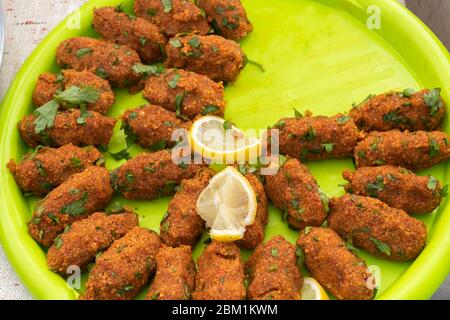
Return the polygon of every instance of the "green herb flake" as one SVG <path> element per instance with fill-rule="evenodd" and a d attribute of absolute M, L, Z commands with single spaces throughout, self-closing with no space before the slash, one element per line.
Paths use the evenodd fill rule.
<path fill-rule="evenodd" d="M 48 213 L 47 215 L 49 219 L 50 218 L 55 224 L 59 224 L 60 220 L 59 219 L 56 215 L 52 213 Z"/>
<path fill-rule="evenodd" d="M 169 44 L 174 48 L 181 48 L 183 46 L 180 40 L 176 38 L 172 38 L 174 39 L 169 40 Z"/>
<path fill-rule="evenodd" d="M 152 8 L 148 8 L 146 12 L 148 16 L 155 16 L 157 13 L 157 9 Z"/>
<path fill-rule="evenodd" d="M 131 291 L 134 290 L 134 286 L 130 284 L 129 285 L 125 285 L 125 286 L 117 290 L 117 294 L 120 296 L 122 296 L 126 294 L 126 293 Z"/>
<path fill-rule="evenodd" d="M 82 48 L 76 51 L 76 56 L 77 58 L 81 58 L 92 53 L 93 51 L 93 49 L 91 48 Z"/>
<path fill-rule="evenodd" d="M 213 105 L 207 105 L 202 109 L 201 114 L 204 116 L 208 114 L 215 113 L 216 113 L 221 109 L 217 106 Z"/>
<path fill-rule="evenodd" d="M 96 103 L 100 97 L 100 93 L 99 91 L 88 86 L 81 88 L 77 86 L 72 86 L 67 89 L 61 93 L 54 96 L 54 97 L 58 102 L 71 105 L 72 106 L 78 106 L 82 104 L 89 103 Z"/>
<path fill-rule="evenodd" d="M 223 128 L 226 130 L 231 129 L 232 127 L 232 123 L 230 121 L 226 120 L 225 120 L 223 124 Z"/>
<path fill-rule="evenodd" d="M 158 66 L 149 65 L 139 64 L 134 64 L 132 68 L 132 70 L 136 73 L 141 75 L 145 77 L 147 77 L 151 75 L 158 75 L 162 73 L 163 72 L 163 68 Z"/>
<path fill-rule="evenodd" d="M 87 204 L 89 196 L 88 192 L 84 192 L 81 198 L 80 199 L 68 204 L 64 205 L 61 209 L 61 213 L 64 214 L 68 214 L 74 217 L 76 217 L 85 213 L 86 213 L 86 210 L 85 205 Z"/>
<path fill-rule="evenodd" d="M 297 246 L 295 252 L 295 253 L 297 257 L 297 262 L 298 266 L 302 266 L 304 264 L 305 260 L 305 256 L 303 251 L 300 246 Z"/>
<path fill-rule="evenodd" d="M 141 37 L 140 36 L 139 41 L 142 47 L 145 47 L 147 43 L 147 39 L 145 37 Z"/>
<path fill-rule="evenodd" d="M 348 116 L 341 116 L 339 117 L 338 117 L 336 121 L 337 121 L 337 123 L 342 125 L 343 124 L 347 123 L 350 119 L 350 117 Z"/>
<path fill-rule="evenodd" d="M 159 291 L 155 291 L 151 296 L 151 300 L 158 300 L 159 296 L 160 296 L 160 292 Z"/>
<path fill-rule="evenodd" d="M 303 230 L 304 235 L 308 235 L 311 231 L 312 227 L 311 226 L 307 226 L 306 228 L 305 226 L 304 232 Z"/>
<path fill-rule="evenodd" d="M 427 188 L 430 190 L 434 191 L 436 188 L 438 184 L 438 180 L 433 176 L 430 175 L 427 183 Z"/>
<path fill-rule="evenodd" d="M 424 94 L 423 98 L 425 103 L 430 109 L 430 114 L 431 116 L 435 115 L 438 111 L 439 109 L 443 108 L 443 104 L 441 99 L 440 97 L 441 89 L 439 88 L 435 88 Z"/>
<path fill-rule="evenodd" d="M 177 88 L 178 81 L 180 80 L 181 76 L 181 75 L 177 73 L 178 74 L 175 74 L 173 78 L 168 82 L 168 86 L 173 89 Z"/>
<path fill-rule="evenodd" d="M 303 117 L 303 114 L 299 112 L 296 108 L 293 108 L 294 112 L 294 114 L 295 118 L 296 118 L 298 119 Z"/>
<path fill-rule="evenodd" d="M 82 160 L 80 158 L 76 157 L 72 157 L 70 160 L 70 166 L 73 168 L 78 168 L 83 166 Z"/>
<path fill-rule="evenodd" d="M 278 266 L 276 265 L 270 265 L 269 270 L 269 272 L 274 272 L 278 270 Z"/>
<path fill-rule="evenodd" d="M 429 154 L 430 158 L 434 158 L 435 157 L 439 154 L 440 148 L 439 144 L 438 143 L 435 139 L 431 138 L 430 137 L 429 144 Z"/>
<path fill-rule="evenodd" d="M 378 197 L 380 192 L 385 188 L 384 180 L 383 176 L 379 175 L 380 176 L 377 176 L 375 181 L 366 185 L 366 190 L 368 195 L 372 197 Z"/>
<path fill-rule="evenodd" d="M 379 165 L 385 165 L 386 163 L 386 161 L 377 159 L 377 160 L 374 161 L 374 164 Z"/>
<path fill-rule="evenodd" d="M 35 128 L 34 130 L 36 134 L 40 134 L 48 128 L 52 127 L 58 110 L 59 106 L 58 102 L 54 99 L 53 99 L 35 110 L 35 114 L 38 115 L 34 121 Z"/>
<path fill-rule="evenodd" d="M 63 243 L 63 241 L 61 237 L 59 236 L 57 236 L 54 240 L 54 246 L 58 249 L 60 249 Z"/>
<path fill-rule="evenodd" d="M 323 147 L 327 153 L 331 153 L 333 150 L 334 143 L 323 143 L 322 145 L 322 149 Z"/>
<path fill-rule="evenodd" d="M 276 257 L 278 257 L 279 251 L 278 253 L 278 249 L 274 248 L 272 248 L 271 251 L 271 256 Z"/>
<path fill-rule="evenodd" d="M 440 192 L 440 196 L 443 198 L 447 197 L 448 195 L 448 186 L 449 188 L 448 184 L 446 185 L 444 185 L 441 190 Z"/>
<path fill-rule="evenodd" d="M 158 151 L 166 149 L 167 145 L 167 141 L 163 140 L 159 140 L 148 147 L 149 150 L 152 151 Z"/>
<path fill-rule="evenodd" d="M 170 13 L 172 11 L 173 7 L 172 0 L 161 0 L 162 6 L 163 4 L 163 9 L 164 13 Z"/>
<path fill-rule="evenodd" d="M 415 90 L 411 88 L 406 88 L 408 89 L 405 89 L 402 93 L 404 97 L 411 97 L 415 92 Z"/>
<path fill-rule="evenodd" d="M 374 243 L 378 250 L 380 252 L 388 256 L 392 255 L 391 254 L 391 248 L 385 243 L 384 243 L 377 239 L 373 237 L 369 237 L 370 240 Z"/>
<path fill-rule="evenodd" d="M 97 76 L 98 76 L 104 79 L 108 77 L 108 74 L 104 68 L 100 67 L 101 68 L 97 68 L 96 72 L 95 72 Z"/>
<path fill-rule="evenodd" d="M 128 148 L 126 148 L 120 151 L 115 153 L 111 152 L 108 153 L 117 161 L 126 160 L 132 159 L 131 158 L 131 156 L 128 151 Z"/>
<path fill-rule="evenodd" d="M 188 43 L 192 48 L 197 49 L 199 48 L 201 44 L 199 38 L 195 36 L 193 37 L 192 38 L 188 40 Z"/>

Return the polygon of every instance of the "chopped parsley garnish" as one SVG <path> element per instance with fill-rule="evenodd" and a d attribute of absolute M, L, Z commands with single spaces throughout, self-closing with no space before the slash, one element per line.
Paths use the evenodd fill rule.
<path fill-rule="evenodd" d="M 163 140 L 159 140 L 148 147 L 149 150 L 154 151 L 158 151 L 166 149 L 167 145 L 167 141 Z"/>
<path fill-rule="evenodd" d="M 324 209 L 325 213 L 328 213 L 330 211 L 329 204 L 329 199 L 325 192 L 319 188 L 318 190 L 321 201 Z"/>
<path fill-rule="evenodd" d="M 405 89 L 402 93 L 404 97 L 411 97 L 415 92 L 415 90 L 411 88 L 406 88 L 408 89 Z"/>
<path fill-rule="evenodd" d="M 181 48 L 182 46 L 182 44 L 180 40 L 176 38 L 172 38 L 174 39 L 169 40 L 169 44 L 174 48 Z"/>
<path fill-rule="evenodd" d="M 157 13 L 157 9 L 152 8 L 148 8 L 146 12 L 148 16 L 155 16 Z"/>
<path fill-rule="evenodd" d="M 59 224 L 60 220 L 59 219 L 56 215 L 52 213 L 48 213 L 47 215 L 49 219 L 50 218 L 55 224 Z"/>
<path fill-rule="evenodd" d="M 433 158 L 439 154 L 440 147 L 438 143 L 435 139 L 431 138 L 430 137 L 429 144 L 429 154 L 430 158 Z"/>
<path fill-rule="evenodd" d="M 302 251 L 301 247 L 297 246 L 295 252 L 295 253 L 297 257 L 297 262 L 298 266 L 302 266 L 305 260 L 305 256 L 303 250 Z"/>
<path fill-rule="evenodd" d="M 294 112 L 295 119 L 296 118 L 302 118 L 303 116 L 303 114 L 299 112 L 296 108 L 293 108 Z"/>
<path fill-rule="evenodd" d="M 199 48 L 201 44 L 200 41 L 198 37 L 195 36 L 188 40 L 189 45 L 193 48 L 196 49 L 198 49 Z"/>
<path fill-rule="evenodd" d="M 307 131 L 305 135 L 304 134 L 304 139 L 308 141 L 311 141 L 315 139 L 316 137 L 316 133 L 314 128 L 313 127 L 309 126 Z"/>
<path fill-rule="evenodd" d="M 175 74 L 173 78 L 168 82 L 168 86 L 173 89 L 177 88 L 178 81 L 180 80 L 181 76 L 181 75 L 177 73 L 178 74 Z"/>
<path fill-rule="evenodd" d="M 40 176 L 42 177 L 46 177 L 47 175 L 46 171 L 43 165 L 42 161 L 36 159 L 34 162 L 36 167 L 38 171 Z"/>
<path fill-rule="evenodd" d="M 75 86 L 71 86 L 60 94 L 56 94 L 54 97 L 57 102 L 64 104 L 68 104 L 72 106 L 77 106 L 88 103 L 93 103 L 97 102 L 100 97 L 100 92 L 90 87 L 86 87 L 82 88 Z"/>
<path fill-rule="evenodd" d="M 63 241 L 60 236 L 57 236 L 54 240 L 54 246 L 58 249 L 60 249 L 63 243 Z"/>
<path fill-rule="evenodd" d="M 350 120 L 350 117 L 348 116 L 340 116 L 342 117 L 338 117 L 336 121 L 339 123 L 337 124 L 344 124 Z"/>
<path fill-rule="evenodd" d="M 427 183 L 427 188 L 430 190 L 434 191 L 436 188 L 438 184 L 438 180 L 433 176 L 430 175 Z"/>
<path fill-rule="evenodd" d="M 444 186 L 443 186 L 440 192 L 440 196 L 443 197 L 443 198 L 448 196 L 448 187 L 450 186 L 446 185 Z"/>
<path fill-rule="evenodd" d="M 374 161 L 374 164 L 379 165 L 385 165 L 386 163 L 386 161 L 377 159 L 377 160 Z"/>
<path fill-rule="evenodd" d="M 53 126 L 54 122 L 59 106 L 58 102 L 53 99 L 35 110 L 35 113 L 38 117 L 34 120 L 35 128 L 34 130 L 37 135 L 43 132 L 48 128 Z"/>
<path fill-rule="evenodd" d="M 378 250 L 380 252 L 388 256 L 392 255 L 391 254 L 391 248 L 385 243 L 384 243 L 377 239 L 373 237 L 369 237 L 370 240 L 374 243 Z"/>
<path fill-rule="evenodd" d="M 383 190 L 385 186 L 384 183 L 384 179 L 382 175 L 378 175 L 380 176 L 377 176 L 375 181 L 371 183 L 368 183 L 366 187 L 367 194 L 372 197 L 378 197 L 379 193 L 379 192 Z"/>
<path fill-rule="evenodd" d="M 96 73 L 96 75 L 104 79 L 108 77 L 108 74 L 105 69 L 100 67 L 101 68 L 97 68 Z"/>
<path fill-rule="evenodd" d="M 117 290 L 117 294 L 120 296 L 122 296 L 128 292 L 129 292 L 133 290 L 134 290 L 134 286 L 132 285 L 125 285 L 125 286 Z"/>
<path fill-rule="evenodd" d="M 324 148 L 327 153 L 331 153 L 333 150 L 334 143 L 323 143 L 322 146 Z"/>
<path fill-rule="evenodd" d="M 141 37 L 140 36 L 139 41 L 141 45 L 142 46 L 144 47 L 147 43 L 147 39 L 145 37 Z"/>
<path fill-rule="evenodd" d="M 80 158 L 76 157 L 72 157 L 70 160 L 70 166 L 73 168 L 78 168 L 83 166 L 82 160 Z"/>
<path fill-rule="evenodd" d="M 303 231 L 304 235 L 308 235 L 311 231 L 312 227 L 311 226 L 307 226 Z"/>
<path fill-rule="evenodd" d="M 265 72 L 266 71 L 263 65 L 262 64 L 250 59 L 245 55 L 244 58 L 244 66 L 248 64 L 254 65 L 255 66 L 260 69 L 261 72 Z"/>
<path fill-rule="evenodd" d="M 163 72 L 163 68 L 159 66 L 148 65 L 140 64 L 136 64 L 134 65 L 133 65 L 132 69 L 134 72 L 139 74 L 145 77 L 147 77 L 150 75 L 158 75 L 162 73 Z"/>
<path fill-rule="evenodd" d="M 278 252 L 279 254 L 278 249 L 274 248 L 273 248 L 271 250 L 271 255 L 274 257 L 278 257 Z"/>
<path fill-rule="evenodd" d="M 170 13 L 172 11 L 173 7 L 172 0 L 161 0 L 161 2 L 163 6 L 164 13 Z"/>
<path fill-rule="evenodd" d="M 86 211 L 85 205 L 87 204 L 89 195 L 88 192 L 84 192 L 81 198 L 80 199 L 68 204 L 64 205 L 61 210 L 61 213 L 66 214 L 68 214 L 75 217 L 83 214 L 87 212 Z"/>
<path fill-rule="evenodd" d="M 232 128 L 232 123 L 230 121 L 226 120 L 225 122 L 224 120 L 223 127 L 226 131 L 227 130 Z"/>
<path fill-rule="evenodd" d="M 185 96 L 185 92 L 181 93 L 180 93 L 175 96 L 175 104 L 176 104 L 175 108 L 176 112 L 176 116 L 179 118 L 184 118 L 184 117 L 181 112 L 182 107 Z"/>
<path fill-rule="evenodd" d="M 127 160 L 131 159 L 131 157 L 129 153 L 127 148 L 115 153 L 109 152 L 109 153 L 116 161 L 125 160 L 123 159 Z"/>
<path fill-rule="evenodd" d="M 391 111 L 383 115 L 383 120 L 386 122 L 391 122 L 395 124 L 396 125 L 402 124 L 406 124 L 410 122 L 411 121 L 407 118 L 401 115 L 397 115 L 399 114 L 395 111 Z"/>
<path fill-rule="evenodd" d="M 435 115 L 438 111 L 439 109 L 443 107 L 443 105 L 442 101 L 440 97 L 441 90 L 440 88 L 431 89 L 428 93 L 424 94 L 423 98 L 425 103 L 430 109 L 430 114 L 431 116 Z"/>
<path fill-rule="evenodd" d="M 208 105 L 204 107 L 201 112 L 202 115 L 205 115 L 218 112 L 221 109 L 217 106 L 213 105 Z"/>
<path fill-rule="evenodd" d="M 93 51 L 93 49 L 91 48 L 82 48 L 78 50 L 77 49 L 76 56 L 78 58 L 82 58 L 83 56 L 91 54 Z"/>

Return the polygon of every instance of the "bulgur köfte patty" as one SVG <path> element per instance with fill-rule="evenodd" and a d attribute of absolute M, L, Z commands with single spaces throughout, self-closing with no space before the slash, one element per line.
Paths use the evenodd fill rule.
<path fill-rule="evenodd" d="M 210 179 L 214 176 L 214 171 L 205 168 L 198 171 L 194 178 L 182 180 L 180 187 L 170 202 L 168 210 L 161 222 L 160 227 L 160 235 L 164 243 L 170 246 L 175 247 L 182 245 L 186 245 L 194 247 L 205 228 L 205 222 L 198 214 L 196 210 L 197 201 L 200 194 L 208 184 Z"/>
<path fill-rule="evenodd" d="M 153 151 L 161 150 L 167 148 L 172 147 L 178 142 L 172 140 L 172 135 L 175 130 L 183 129 L 188 130 L 192 122 L 186 122 L 177 118 L 175 113 L 156 105 L 145 105 L 134 109 L 129 109 L 122 115 L 122 126 L 127 134 L 136 137 L 136 142 L 140 145 Z"/>
<path fill-rule="evenodd" d="M 43 245 L 48 247 L 52 245 L 55 238 L 64 231 L 66 227 L 76 221 L 83 219 L 93 213 L 103 209 L 112 200 L 113 192 L 110 183 L 109 173 L 105 168 L 96 166 L 91 166 L 80 173 L 75 174 L 71 176 L 59 186 L 53 190 L 42 200 L 37 204 L 33 212 L 32 218 L 28 225 L 30 235 L 38 242 Z"/>
<path fill-rule="evenodd" d="M 304 261 L 306 266 L 313 276 L 323 287 L 334 295 L 337 299 L 344 300 L 369 300 L 374 298 L 373 277 L 369 272 L 364 261 L 352 253 L 346 246 L 344 241 L 332 229 L 311 227 L 301 231 L 297 242 L 299 254 L 304 256 Z"/>
<path fill-rule="evenodd" d="M 375 96 L 369 96 L 367 100 L 352 109 L 349 114 L 361 130 L 368 131 L 386 131 L 396 129 L 413 131 L 420 130 L 430 131 L 438 128 L 443 120 L 445 113 L 445 106 L 440 96 L 440 90 L 434 89 L 431 90 L 425 89 L 415 93 L 412 89 L 407 89 L 402 92 L 391 92 L 382 94 Z"/>
<path fill-rule="evenodd" d="M 217 33 L 225 37 L 236 41 L 244 37 L 253 30 L 253 28 L 247 17 L 245 10 L 240 0 L 198 0 L 197 5 L 205 11 L 207 18 Z"/>
<path fill-rule="evenodd" d="M 400 167 L 387 165 L 376 167 L 362 167 L 353 172 L 348 171 L 344 171 L 343 176 L 349 183 L 343 187 L 348 193 L 365 196 L 370 196 L 378 199 L 395 208 L 401 209 L 410 214 L 421 214 L 431 212 L 439 206 L 444 192 L 441 184 L 434 176 L 419 176 L 407 169 Z"/>
<path fill-rule="evenodd" d="M 100 253 L 109 247 L 116 240 L 122 237 L 130 230 L 139 225 L 138 216 L 134 213 L 130 212 L 126 212 L 118 214 L 108 215 L 104 213 L 98 212 L 82 220 L 75 222 L 65 230 L 65 232 L 57 237 L 47 253 L 47 264 L 49 269 L 62 275 L 67 275 L 67 269 L 71 266 L 78 266 L 81 270 L 85 270 L 89 263 L 93 261 L 98 253 Z"/>
<path fill-rule="evenodd" d="M 54 95 L 59 92 L 74 86 L 81 88 L 89 87 L 99 92 L 100 95 L 98 99 L 95 103 L 87 103 L 87 109 L 89 110 L 98 112 L 102 114 L 106 114 L 114 103 L 115 101 L 115 96 L 110 86 L 108 81 L 88 71 L 78 71 L 69 69 L 67 70 L 63 70 L 60 74 L 44 73 L 39 76 L 33 95 L 33 101 L 35 106 L 39 107 L 53 99 Z M 74 106 L 66 106 L 69 108 Z M 66 107 L 63 104 L 62 107 Z"/>
<path fill-rule="evenodd" d="M 300 230 L 308 226 L 320 226 L 327 217 L 328 207 L 326 195 L 320 190 L 316 180 L 305 165 L 301 164 L 299 160 L 290 157 L 279 170 L 277 174 L 266 176 L 265 190 L 269 198 L 274 204 L 278 208 L 282 211 L 284 219 L 292 226 Z"/>
<path fill-rule="evenodd" d="M 426 226 L 423 222 L 411 217 L 404 211 L 400 209 L 392 208 L 380 200 L 368 197 L 347 194 L 343 197 L 331 199 L 330 204 L 329 227 L 336 231 L 339 235 L 345 239 L 350 239 L 355 246 L 363 249 L 377 256 L 391 260 L 398 261 L 407 261 L 415 259 L 420 253 L 425 245 L 427 237 L 427 230 Z"/>
<path fill-rule="evenodd" d="M 171 157 L 171 153 L 168 149 L 151 153 L 143 153 L 128 161 L 112 173 L 112 181 L 114 189 L 128 199 L 145 199 L 150 200 L 161 196 L 174 194 L 177 185 L 184 179 L 192 178 L 200 168 L 204 167 L 204 165 L 182 163 L 178 165 L 174 163 Z"/>
<path fill-rule="evenodd" d="M 166 46 L 166 50 L 167 58 L 164 65 L 167 67 L 184 69 L 205 75 L 215 81 L 220 81 L 231 82 L 235 80 L 245 65 L 245 55 L 238 43 L 215 35 L 202 36 L 194 34 L 181 34 L 171 39 Z"/>
<path fill-rule="evenodd" d="M 368 166 L 387 165 L 400 166 L 415 171 L 426 169 L 450 158 L 449 136 L 444 132 L 436 131 L 430 132 L 420 131 L 410 132 L 406 131 L 392 130 L 393 131 L 379 132 L 374 131 L 368 134 L 366 138 L 357 145 L 354 150 L 355 163 L 357 168 Z"/>
<path fill-rule="evenodd" d="M 250 173 L 246 172 L 248 173 L 243 173 L 245 177 L 248 181 L 255 192 L 256 193 L 257 207 L 256 215 L 254 221 L 251 225 L 246 226 L 246 230 L 242 239 L 235 242 L 239 247 L 247 249 L 252 249 L 256 248 L 259 244 L 263 242 L 265 235 L 265 228 L 268 222 L 268 202 L 264 187 L 260 180 L 259 180 L 255 174 Z"/>
<path fill-rule="evenodd" d="M 339 158 L 351 156 L 360 136 L 358 129 L 351 118 L 342 114 L 338 114 L 332 117 L 320 116 L 311 116 L 309 113 L 304 116 L 293 118 L 283 118 L 276 123 L 273 128 L 279 130 L 279 143 L 280 153 L 303 160 L 314 160 L 334 158 Z"/>
<path fill-rule="evenodd" d="M 58 148 L 38 147 L 35 152 L 28 154 L 17 164 L 14 160 L 10 160 L 7 166 L 13 175 L 17 183 L 23 192 L 44 196 L 51 190 L 67 180 L 71 175 L 81 172 L 87 167 L 92 165 L 101 164 L 103 158 L 99 151 L 92 147 L 84 149 L 69 144 Z"/>
<path fill-rule="evenodd" d="M 86 290 L 80 299 L 87 300 L 130 300 L 145 286 L 149 278 L 154 274 L 156 266 L 155 258 L 162 244 L 159 237 L 155 232 L 139 227 L 135 227 L 123 237 L 115 241 L 110 248 L 98 257 L 94 266 L 89 275 L 86 285 Z"/>
<path fill-rule="evenodd" d="M 180 33 L 193 32 L 200 34 L 208 34 L 210 27 L 202 11 L 192 1 L 184 0 L 173 0 L 169 1 L 153 0 L 134 0 L 134 11 L 138 17 L 144 18 L 158 26 L 165 35 L 172 37 Z"/>
<path fill-rule="evenodd" d="M 192 249 L 188 246 L 181 246 L 176 248 L 168 247 L 162 247 L 156 256 L 156 274 L 145 299 L 148 300 L 190 300 L 195 284 L 196 267 L 192 257 Z"/>
<path fill-rule="evenodd" d="M 156 25 L 142 18 L 132 16 L 119 11 L 116 7 L 102 7 L 94 10 L 93 28 L 99 33 L 103 39 L 120 44 L 125 45 L 138 52 L 143 62 L 148 63 L 153 63 L 162 60 L 164 56 L 162 51 L 167 41 L 166 37 L 162 34 Z"/>
<path fill-rule="evenodd" d="M 111 85 L 117 87 L 124 87 L 132 85 L 138 82 L 142 78 L 132 69 L 136 64 L 140 64 L 141 60 L 137 52 L 133 50 L 129 47 L 102 40 L 86 37 L 77 37 L 64 40 L 57 49 L 56 56 L 58 65 L 65 69 L 74 69 L 78 71 L 87 70 L 101 77 L 110 81 Z"/>
<path fill-rule="evenodd" d="M 277 235 L 256 248 L 246 265 L 246 271 L 250 281 L 247 290 L 247 297 L 251 300 L 299 300 L 303 280 L 297 262 L 296 247 L 284 239 L 281 235 Z"/>
<path fill-rule="evenodd" d="M 199 115 L 206 115 L 210 114 L 214 115 L 223 116 L 225 107 L 224 96 L 224 88 L 222 83 L 218 83 L 213 81 L 206 76 L 191 72 L 175 69 L 167 69 L 161 74 L 149 77 L 146 81 L 143 93 L 143 97 L 153 104 L 158 105 L 168 110 L 176 112 L 180 116 L 185 116 L 192 119 Z"/>
<path fill-rule="evenodd" d="M 93 111 L 88 111 L 85 119 L 86 123 L 80 125 L 78 122 L 82 115 L 80 109 L 69 109 L 57 113 L 52 126 L 47 128 L 42 132 L 38 134 L 35 133 L 37 115 L 27 115 L 19 122 L 18 127 L 20 133 L 23 139 L 28 146 L 34 148 L 40 145 L 55 146 L 62 146 L 68 144 L 72 144 L 78 146 L 87 146 L 91 145 L 96 146 L 103 145 L 107 145 L 113 133 L 114 126 L 117 121 L 113 118 L 107 117 Z"/>
<path fill-rule="evenodd" d="M 244 266 L 244 262 L 241 257 L 239 248 L 233 243 L 218 242 L 214 241 L 206 247 L 198 260 L 198 269 L 195 284 L 195 290 L 192 296 L 192 300 L 243 300 L 246 296 L 246 292 L 244 283 L 245 279 Z"/>

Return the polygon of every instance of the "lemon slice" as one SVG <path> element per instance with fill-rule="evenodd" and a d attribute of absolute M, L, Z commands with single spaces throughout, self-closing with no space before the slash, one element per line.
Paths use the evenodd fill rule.
<path fill-rule="evenodd" d="M 243 238 L 246 226 L 252 224 L 255 218 L 257 206 L 256 195 L 248 180 L 234 167 L 228 167 L 210 179 L 208 186 L 201 193 L 197 201 L 197 212 L 206 223 L 207 228 L 211 228 L 210 233 L 211 238 L 218 241 L 229 242 L 235 241 Z"/>
<path fill-rule="evenodd" d="M 329 300 L 329 298 L 326 292 L 322 286 L 313 278 L 309 277 L 305 277 L 301 291 L 301 299 L 304 300 Z"/>
<path fill-rule="evenodd" d="M 216 116 L 206 116 L 200 118 L 193 123 L 190 130 L 190 143 L 194 151 L 200 154 L 205 158 L 210 159 L 221 164 L 229 164 L 236 163 L 240 161 L 250 161 L 258 158 L 261 152 L 261 145 L 260 140 L 252 137 L 246 137 L 242 131 L 224 119 Z"/>

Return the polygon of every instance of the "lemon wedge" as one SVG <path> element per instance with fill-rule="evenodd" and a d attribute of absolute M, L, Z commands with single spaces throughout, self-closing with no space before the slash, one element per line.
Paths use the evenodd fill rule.
<path fill-rule="evenodd" d="M 322 286 L 313 278 L 309 277 L 305 277 L 301 291 L 301 299 L 304 300 L 329 300 L 329 298 L 326 292 Z"/>
<path fill-rule="evenodd" d="M 261 145 L 260 140 L 252 137 L 246 137 L 243 132 L 228 121 L 216 116 L 207 116 L 197 119 L 193 124 L 189 132 L 189 139 L 192 149 L 206 158 L 221 164 L 231 164 L 244 161 L 248 162 L 256 159 L 260 156 L 261 150 Z"/>
<path fill-rule="evenodd" d="M 257 206 L 256 194 L 248 181 L 238 170 L 233 167 L 229 166 L 211 179 L 208 185 L 201 193 L 197 201 L 196 209 L 201 218 L 206 221 L 206 225 L 210 230 L 210 235 L 212 239 L 224 242 L 232 242 L 243 238 L 245 232 L 246 226 L 252 224 L 255 218 Z"/>

